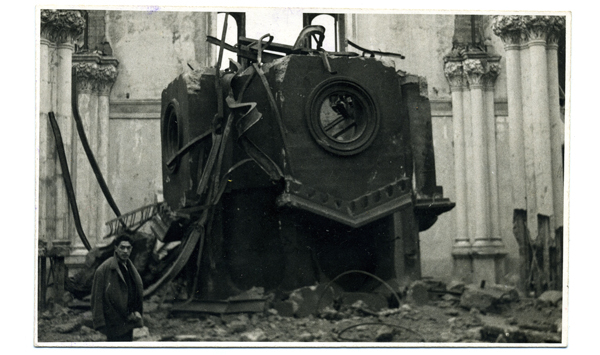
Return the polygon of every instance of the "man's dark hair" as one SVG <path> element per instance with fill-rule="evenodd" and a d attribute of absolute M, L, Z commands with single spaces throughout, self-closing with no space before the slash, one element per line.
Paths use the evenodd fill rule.
<path fill-rule="evenodd" d="M 113 244 L 116 247 L 118 247 L 121 242 L 126 241 L 133 245 L 133 240 L 131 236 L 127 234 L 123 233 L 124 234 L 121 234 L 114 239 Z"/>

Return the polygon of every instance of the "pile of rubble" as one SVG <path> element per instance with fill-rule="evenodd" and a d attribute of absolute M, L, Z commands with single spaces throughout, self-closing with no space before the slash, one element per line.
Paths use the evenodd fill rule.
<path fill-rule="evenodd" d="M 190 313 L 174 311 L 184 302 L 168 288 L 144 301 L 144 328 L 136 329 L 133 336 L 136 341 L 151 342 L 161 341 L 176 342 L 212 342 L 216 341 L 239 342 L 394 342 L 402 343 L 435 342 L 447 343 L 458 342 L 493 343 L 560 343 L 562 332 L 562 292 L 548 291 L 536 298 L 523 298 L 515 288 L 501 285 L 469 285 L 428 280 L 414 282 L 396 294 L 383 287 L 372 292 L 345 292 L 333 285 L 318 285 L 302 288 L 286 293 L 266 293 L 260 288 L 254 288 L 227 301 L 233 303 L 260 300 L 241 312 L 234 311 L 218 313 L 201 307 Z M 54 310 L 41 313 L 39 319 L 40 341 L 62 341 L 89 342 L 104 341 L 104 336 L 92 329 L 91 312 L 76 301 L 80 309 L 56 306 Z"/>

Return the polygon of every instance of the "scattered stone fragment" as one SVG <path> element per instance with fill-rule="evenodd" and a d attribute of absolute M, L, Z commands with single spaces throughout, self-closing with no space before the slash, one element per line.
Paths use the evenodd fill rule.
<path fill-rule="evenodd" d="M 400 313 L 403 310 L 400 308 L 394 308 L 392 309 L 385 309 L 379 312 L 379 316 L 381 316 L 385 317 Z"/>
<path fill-rule="evenodd" d="M 451 302 L 452 301 L 459 301 L 460 299 L 460 297 L 450 294 L 444 294 L 441 298 L 442 300 Z"/>
<path fill-rule="evenodd" d="M 48 310 L 41 313 L 40 318 L 46 320 L 52 319 L 53 316 L 52 313 Z"/>
<path fill-rule="evenodd" d="M 298 304 L 293 301 L 289 300 L 284 300 L 286 301 L 278 301 L 274 302 L 273 306 L 280 316 L 285 317 L 293 317 L 295 313 L 295 312 L 298 308 Z"/>
<path fill-rule="evenodd" d="M 328 335 L 328 333 L 322 330 L 320 330 L 315 334 L 315 338 L 318 339 L 325 339 Z"/>
<path fill-rule="evenodd" d="M 248 326 L 247 323 L 240 320 L 236 320 L 228 324 L 228 326 L 229 330 L 233 333 L 242 333 L 246 331 Z"/>
<path fill-rule="evenodd" d="M 486 325 L 481 328 L 481 340 L 488 342 L 517 343 L 527 343 L 527 338 L 524 333 L 516 329 L 506 329 L 502 327 Z"/>
<path fill-rule="evenodd" d="M 466 339 L 472 340 L 479 341 L 482 339 L 481 332 L 482 327 L 473 327 L 475 328 L 470 328 L 465 332 L 464 337 Z"/>
<path fill-rule="evenodd" d="M 280 313 L 276 310 L 278 309 L 271 308 L 267 310 L 267 313 L 270 315 L 277 315 Z"/>
<path fill-rule="evenodd" d="M 261 328 L 246 332 L 241 334 L 241 337 L 242 341 L 250 341 L 252 342 L 267 341 L 267 337 L 263 330 Z"/>
<path fill-rule="evenodd" d="M 552 290 L 548 290 L 538 297 L 537 300 L 545 304 L 554 306 L 558 304 L 558 302 L 562 300 L 562 292 L 560 291 Z"/>
<path fill-rule="evenodd" d="M 452 292 L 461 294 L 463 293 L 466 286 L 464 282 L 460 281 L 451 281 L 447 286 L 447 290 Z"/>
<path fill-rule="evenodd" d="M 134 341 L 138 341 L 145 338 L 149 337 L 150 335 L 149 329 L 145 326 L 141 328 L 134 328 L 133 331 L 133 339 Z"/>
<path fill-rule="evenodd" d="M 81 334 L 86 334 L 84 335 L 95 333 L 96 331 L 87 326 L 84 325 L 83 324 L 79 330 Z"/>
<path fill-rule="evenodd" d="M 449 316 L 453 316 L 454 317 L 459 315 L 459 314 L 458 310 L 454 309 L 451 309 L 446 311 L 443 313 Z"/>
<path fill-rule="evenodd" d="M 71 321 L 73 322 L 64 323 L 59 325 L 55 328 L 57 332 L 62 333 L 70 333 L 76 330 L 80 327 L 79 323 L 75 321 Z"/>
<path fill-rule="evenodd" d="M 315 286 L 310 286 L 301 288 L 293 291 L 289 296 L 289 300 L 293 302 L 294 308 L 294 314 L 296 317 L 303 318 L 312 314 L 316 314 L 324 308 L 333 304 L 334 296 L 334 290 L 331 288 L 326 288 L 326 285 L 319 285 Z M 275 308 L 280 312 L 279 308 Z"/>
<path fill-rule="evenodd" d="M 519 299 L 518 292 L 513 287 L 498 285 L 493 285 L 483 288 L 476 285 L 468 285 L 465 289 L 460 300 L 460 306 L 466 309 L 476 308 L 481 311 L 486 312 L 490 311 L 497 307 L 501 304 L 516 301 Z"/>
<path fill-rule="evenodd" d="M 555 325 L 557 334 L 558 333 L 562 333 L 562 319 L 557 319 L 559 320 L 556 320 Z"/>
<path fill-rule="evenodd" d="M 202 341 L 203 339 L 198 335 L 175 335 L 172 339 L 172 341 L 183 342 Z"/>
<path fill-rule="evenodd" d="M 389 342 L 393 341 L 395 333 L 394 329 L 388 326 L 384 325 L 377 330 L 376 337 L 376 341 L 379 342 Z"/>
<path fill-rule="evenodd" d="M 228 334 L 227 330 L 226 330 L 218 326 L 214 328 L 214 330 L 215 334 L 220 337 L 224 336 Z"/>
<path fill-rule="evenodd" d="M 377 312 L 388 307 L 388 302 L 386 298 L 380 294 L 357 292 L 349 292 L 343 294 L 342 299 L 342 304 L 352 306 L 352 308 L 358 309 L 369 310 L 373 312 Z M 358 301 L 361 305 L 356 305 Z"/>
<path fill-rule="evenodd" d="M 92 313 L 91 311 L 87 311 L 78 316 L 78 322 L 82 325 L 91 328 L 93 328 L 93 322 Z"/>
<path fill-rule="evenodd" d="M 158 303 L 150 302 L 145 302 L 144 305 L 144 313 L 152 313 L 158 310 L 159 306 L 159 304 Z"/>
<path fill-rule="evenodd" d="M 444 342 L 453 342 L 457 340 L 458 339 L 457 335 L 452 333 L 453 332 L 442 332 L 440 335 L 440 339 Z"/>
<path fill-rule="evenodd" d="M 160 303 L 161 299 L 160 296 L 156 295 L 154 295 L 150 297 L 149 302 L 156 303 Z"/>
<path fill-rule="evenodd" d="M 144 312 L 143 317 L 144 324 L 151 327 L 156 326 L 157 322 L 150 314 Z"/>
<path fill-rule="evenodd" d="M 264 288 L 262 287 L 252 287 L 252 288 L 243 292 L 242 293 L 235 296 L 229 298 L 229 300 L 248 300 L 263 299 L 264 297 Z"/>
<path fill-rule="evenodd" d="M 315 336 L 312 334 L 308 332 L 303 332 L 299 337 L 299 341 L 304 342 L 311 342 L 315 340 Z"/>
<path fill-rule="evenodd" d="M 414 281 L 410 286 L 407 295 L 408 300 L 413 303 L 417 305 L 426 305 L 429 301 L 429 287 L 426 282 L 420 281 Z"/>
<path fill-rule="evenodd" d="M 411 306 L 407 304 L 403 304 L 400 308 L 401 310 L 406 311 L 411 311 L 412 309 L 412 307 Z"/>
<path fill-rule="evenodd" d="M 517 319 L 514 317 L 511 317 L 507 318 L 507 323 L 511 325 L 517 325 L 518 323 Z"/>
<path fill-rule="evenodd" d="M 319 315 L 321 318 L 331 320 L 337 320 L 342 319 L 342 314 L 334 309 L 330 307 L 327 307 L 321 311 Z"/>

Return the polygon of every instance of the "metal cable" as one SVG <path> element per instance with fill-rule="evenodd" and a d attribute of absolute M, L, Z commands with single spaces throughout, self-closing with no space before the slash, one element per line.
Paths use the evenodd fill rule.
<path fill-rule="evenodd" d="M 69 203 L 72 211 L 76 229 L 79 236 L 87 250 L 91 250 L 91 246 L 82 228 L 76 200 L 70 175 L 62 138 L 58 124 L 55 117 L 54 112 L 49 112 L 48 115 L 54 136 L 64 183 Z"/>

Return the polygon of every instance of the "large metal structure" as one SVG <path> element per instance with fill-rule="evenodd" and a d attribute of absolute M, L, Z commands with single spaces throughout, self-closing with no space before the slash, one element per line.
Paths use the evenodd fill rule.
<path fill-rule="evenodd" d="M 192 291 L 198 297 L 206 299 L 224 298 L 254 286 L 285 290 L 329 280 L 348 270 L 364 270 L 384 279 L 418 278 L 420 274 L 418 232 L 431 227 L 438 215 L 454 207 L 436 184 L 430 109 L 423 78 L 400 72 L 375 56 L 382 53 L 325 52 L 321 47 L 325 32 L 322 26 L 306 26 L 293 46 L 275 43 L 269 34 L 255 41 L 240 35 L 236 46 L 209 36 L 208 41 L 221 47 L 216 68 L 220 67 L 223 49 L 238 53 L 238 62 L 232 62 L 229 70 L 197 68 L 176 78 L 163 92 L 161 122 L 163 189 L 165 206 L 157 218 L 164 225 L 163 242 L 181 240 L 187 252 L 178 268 L 187 270 Z M 364 276 L 349 275 L 336 281 L 346 290 L 364 290 L 372 286 Z"/>

